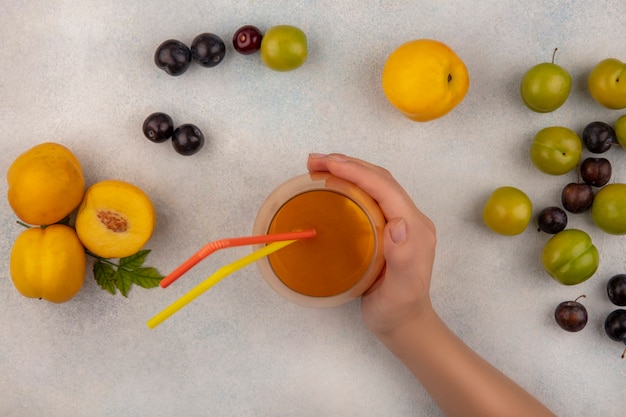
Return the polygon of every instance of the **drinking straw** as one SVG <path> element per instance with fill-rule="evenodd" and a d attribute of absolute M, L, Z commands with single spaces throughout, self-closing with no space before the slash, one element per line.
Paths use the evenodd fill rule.
<path fill-rule="evenodd" d="M 166 288 L 177 279 L 202 260 L 211 254 L 221 249 L 231 247 L 290 240 L 295 240 L 315 237 L 315 232 L 314 228 L 309 230 L 262 235 L 228 238 L 217 240 L 209 243 L 202 248 L 160 281 L 160 287 Z"/>
<path fill-rule="evenodd" d="M 297 241 L 297 240 L 280 241 L 272 243 L 237 260 L 220 268 L 209 277 L 155 316 L 147 322 L 148 328 L 153 329 L 217 283 L 230 274 L 264 257 L 289 245 Z"/>

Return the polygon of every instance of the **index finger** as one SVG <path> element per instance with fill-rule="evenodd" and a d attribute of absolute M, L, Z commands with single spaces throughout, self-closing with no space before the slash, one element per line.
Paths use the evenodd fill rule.
<path fill-rule="evenodd" d="M 336 154 L 326 156 L 314 155 L 308 157 L 307 166 L 310 171 L 327 171 L 339 177 L 354 183 L 376 200 L 387 219 L 400 217 L 411 218 L 417 213 L 423 216 L 411 198 L 401 185 L 394 178 L 389 171 L 381 167 L 359 159 Z"/>

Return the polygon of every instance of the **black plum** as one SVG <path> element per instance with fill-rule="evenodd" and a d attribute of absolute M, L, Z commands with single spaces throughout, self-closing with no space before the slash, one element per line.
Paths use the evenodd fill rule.
<path fill-rule="evenodd" d="M 612 277 L 607 283 L 607 294 L 610 301 L 614 304 L 618 306 L 626 306 L 626 274 L 619 274 Z"/>
<path fill-rule="evenodd" d="M 607 317 L 605 321 L 605 330 L 610 339 L 617 341 L 621 341 L 626 343 L 626 310 L 622 309 L 618 309 L 611 312 Z"/>
<path fill-rule="evenodd" d="M 201 65 L 205 67 L 213 67 L 219 64 L 224 59 L 226 52 L 226 48 L 222 39 L 218 36 L 212 33 L 202 33 L 195 37 L 191 45 L 191 50 L 192 58 Z"/>
<path fill-rule="evenodd" d="M 563 188 L 561 198 L 563 206 L 566 210 L 572 213 L 582 213 L 589 209 L 593 203 L 594 197 L 593 189 L 589 184 L 577 183 L 569 183 Z"/>
<path fill-rule="evenodd" d="M 580 297 L 586 297 L 583 295 L 572 301 L 566 301 L 561 303 L 556 307 L 554 315 L 557 323 L 562 329 L 571 332 L 577 332 L 581 330 L 586 326 L 588 319 L 588 314 L 586 309 L 582 304 L 577 301 Z"/>
<path fill-rule="evenodd" d="M 588 184 L 597 187 L 602 187 L 608 183 L 612 174 L 612 167 L 610 161 L 605 158 L 587 158 L 580 164 L 580 172 L 582 180 Z"/>
<path fill-rule="evenodd" d="M 610 125 L 604 122 L 596 121 L 588 124 L 583 130 L 582 137 L 583 142 L 589 151 L 593 153 L 603 153 L 609 150 L 611 146 L 617 143 L 615 131 Z"/>
<path fill-rule="evenodd" d="M 618 309 L 611 312 L 607 317 L 605 321 L 605 331 L 607 335 L 611 340 L 623 342 L 626 346 L 626 310 L 622 309 Z M 626 348 L 620 357 L 624 358 L 626 354 Z"/>
<path fill-rule="evenodd" d="M 261 30 L 252 25 L 245 25 L 238 29 L 233 36 L 233 46 L 236 51 L 242 54 L 247 55 L 251 54 L 259 50 L 263 36 Z"/>
<path fill-rule="evenodd" d="M 174 130 L 172 117 L 162 112 L 155 112 L 148 116 L 143 123 L 143 133 L 151 142 L 160 143 L 167 141 L 172 135 Z"/>
<path fill-rule="evenodd" d="M 187 156 L 192 155 L 199 151 L 203 146 L 205 141 L 204 136 L 199 128 L 192 124 L 183 124 L 175 129 L 172 136 L 172 143 L 174 148 L 179 154 Z"/>
<path fill-rule="evenodd" d="M 537 219 L 539 230 L 551 234 L 555 234 L 565 229 L 568 220 L 567 215 L 565 211 L 559 207 L 547 207 L 542 210 L 539 214 Z"/>
<path fill-rule="evenodd" d="M 156 65 L 170 75 L 174 76 L 178 76 L 186 72 L 190 65 L 191 61 L 191 50 L 183 43 L 174 39 L 169 39 L 160 44 L 155 52 L 154 59 Z"/>

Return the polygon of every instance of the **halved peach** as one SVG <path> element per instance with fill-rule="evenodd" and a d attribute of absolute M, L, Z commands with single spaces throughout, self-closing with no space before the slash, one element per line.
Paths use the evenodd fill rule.
<path fill-rule="evenodd" d="M 147 194 L 135 185 L 119 180 L 106 180 L 97 183 L 88 188 L 78 210 L 75 225 L 76 231 L 83 245 L 92 253 L 103 258 L 119 258 L 129 256 L 138 252 L 150 238 L 155 227 L 156 217 L 153 205 Z"/>

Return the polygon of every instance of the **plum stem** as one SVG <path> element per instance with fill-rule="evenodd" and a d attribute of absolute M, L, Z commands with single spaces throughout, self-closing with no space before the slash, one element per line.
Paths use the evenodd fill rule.
<path fill-rule="evenodd" d="M 555 60 L 556 53 L 558 49 L 559 48 L 555 48 L 553 52 L 552 60 L 552 64 L 554 64 Z"/>
<path fill-rule="evenodd" d="M 585 296 L 584 294 L 580 296 L 575 299 L 574 302 L 576 302 L 581 298 L 586 298 L 586 294 Z"/>

